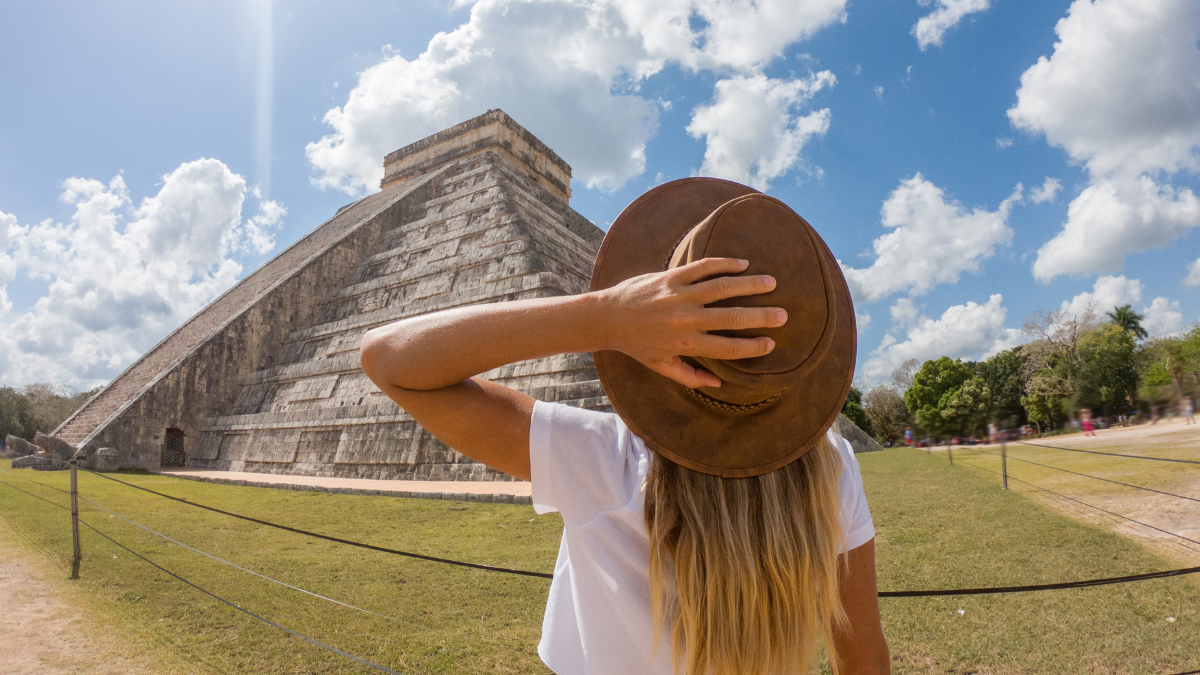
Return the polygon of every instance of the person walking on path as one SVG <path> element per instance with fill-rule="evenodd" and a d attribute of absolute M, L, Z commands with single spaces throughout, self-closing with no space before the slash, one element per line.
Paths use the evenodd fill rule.
<path fill-rule="evenodd" d="M 1091 417 L 1091 409 L 1085 409 L 1081 411 L 1081 425 L 1084 431 L 1084 436 L 1096 436 Z"/>
<path fill-rule="evenodd" d="M 629 205 L 611 226 L 600 249 L 588 293 L 464 307 L 405 320 L 367 332 L 359 353 L 365 373 L 422 426 L 457 451 L 531 484 L 537 512 L 560 511 L 565 527 L 547 603 L 538 654 L 559 675 L 609 674 L 766 675 L 811 671 L 823 646 L 835 673 L 873 675 L 891 672 L 877 601 L 873 527 L 856 459 L 848 443 L 831 428 L 848 394 L 855 362 L 856 334 L 851 297 L 836 260 L 811 226 L 781 202 L 734 182 L 694 177 L 658 186 Z M 616 415 L 542 402 L 496 382 L 474 377 L 517 361 L 591 351 L 598 375 Z"/>
<path fill-rule="evenodd" d="M 1190 395 L 1185 395 L 1182 402 L 1182 410 L 1185 421 L 1185 424 L 1195 424 L 1195 405 L 1193 397 Z"/>

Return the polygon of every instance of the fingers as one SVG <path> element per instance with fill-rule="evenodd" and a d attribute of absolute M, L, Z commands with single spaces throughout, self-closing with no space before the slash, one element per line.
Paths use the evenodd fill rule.
<path fill-rule="evenodd" d="M 711 387 L 719 387 L 721 383 L 720 379 L 710 372 L 706 370 L 694 367 L 677 357 L 673 357 L 667 360 L 643 363 L 656 372 L 677 382 L 688 388 Z"/>
<path fill-rule="evenodd" d="M 751 276 L 723 276 L 693 284 L 691 289 L 702 304 L 707 304 L 728 298 L 746 296 L 767 293 L 773 291 L 776 286 L 776 281 L 773 277 L 766 275 L 755 275 Z"/>
<path fill-rule="evenodd" d="M 775 307 L 766 308 L 750 307 L 735 307 L 731 308 L 706 308 L 702 310 L 702 314 L 697 323 L 700 330 L 708 331 L 717 330 L 738 330 L 760 328 L 774 328 L 784 325 L 788 319 L 787 312 L 781 308 Z"/>
<path fill-rule="evenodd" d="M 683 266 L 674 271 L 678 279 L 686 284 L 692 284 L 707 277 L 722 274 L 736 274 L 745 270 L 749 265 L 748 261 L 734 258 L 706 258 Z"/>
<path fill-rule="evenodd" d="M 697 339 L 694 347 L 688 350 L 684 355 L 724 360 L 735 360 L 763 356 L 771 352 L 775 346 L 775 341 L 767 337 L 745 338 L 734 338 L 711 335 L 703 335 Z"/>

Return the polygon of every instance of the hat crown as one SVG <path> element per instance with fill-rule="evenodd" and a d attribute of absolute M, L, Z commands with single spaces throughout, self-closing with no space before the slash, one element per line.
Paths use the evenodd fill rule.
<path fill-rule="evenodd" d="M 768 293 L 735 297 L 712 303 L 710 307 L 781 307 L 788 312 L 788 320 L 782 327 L 719 331 L 712 334 L 742 338 L 768 336 L 777 343 L 773 351 L 763 356 L 729 361 L 701 358 L 695 359 L 724 382 L 720 388 L 702 388 L 703 395 L 734 405 L 751 406 L 777 395 L 800 378 L 823 357 L 832 340 L 834 331 L 833 290 L 829 272 L 811 226 L 779 200 L 759 193 L 753 193 L 732 199 L 716 209 L 684 236 L 672 254 L 668 267 L 673 268 L 708 257 L 740 258 L 749 261 L 748 269 L 736 276 L 770 275 L 776 279 L 776 288 Z"/>

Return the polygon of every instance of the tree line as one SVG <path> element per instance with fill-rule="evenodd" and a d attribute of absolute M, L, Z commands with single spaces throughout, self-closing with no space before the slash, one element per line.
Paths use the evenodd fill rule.
<path fill-rule="evenodd" d="M 35 383 L 20 388 L 0 387 L 0 440 L 9 434 L 32 442 L 37 431 L 49 434 L 90 398 L 98 392 L 99 388 L 83 392 L 78 392 L 59 386 L 43 383 Z"/>
<path fill-rule="evenodd" d="M 989 422 L 1001 430 L 1030 425 L 1039 433 L 1064 428 L 1080 410 L 1090 410 L 1094 418 L 1148 417 L 1160 410 L 1178 407 L 1185 397 L 1200 395 L 1200 322 L 1175 335 L 1151 338 L 1141 324 L 1144 317 L 1126 305 L 1100 315 L 1091 306 L 1079 312 L 1067 309 L 1035 311 L 1022 323 L 1027 342 L 977 362 L 941 357 L 920 363 L 913 358 L 892 372 L 890 380 L 866 390 L 853 389 L 843 412 L 861 428 L 882 443 L 897 443 L 911 427 L 918 437 L 986 436 Z"/>

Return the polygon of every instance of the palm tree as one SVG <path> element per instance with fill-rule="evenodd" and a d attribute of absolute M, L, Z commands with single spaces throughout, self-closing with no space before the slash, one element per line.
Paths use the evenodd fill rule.
<path fill-rule="evenodd" d="M 1114 307 L 1114 311 L 1105 313 L 1113 324 L 1128 332 L 1138 339 L 1145 339 L 1148 335 L 1147 331 L 1142 327 L 1141 322 L 1145 317 L 1133 311 L 1130 304 L 1119 307 Z"/>

